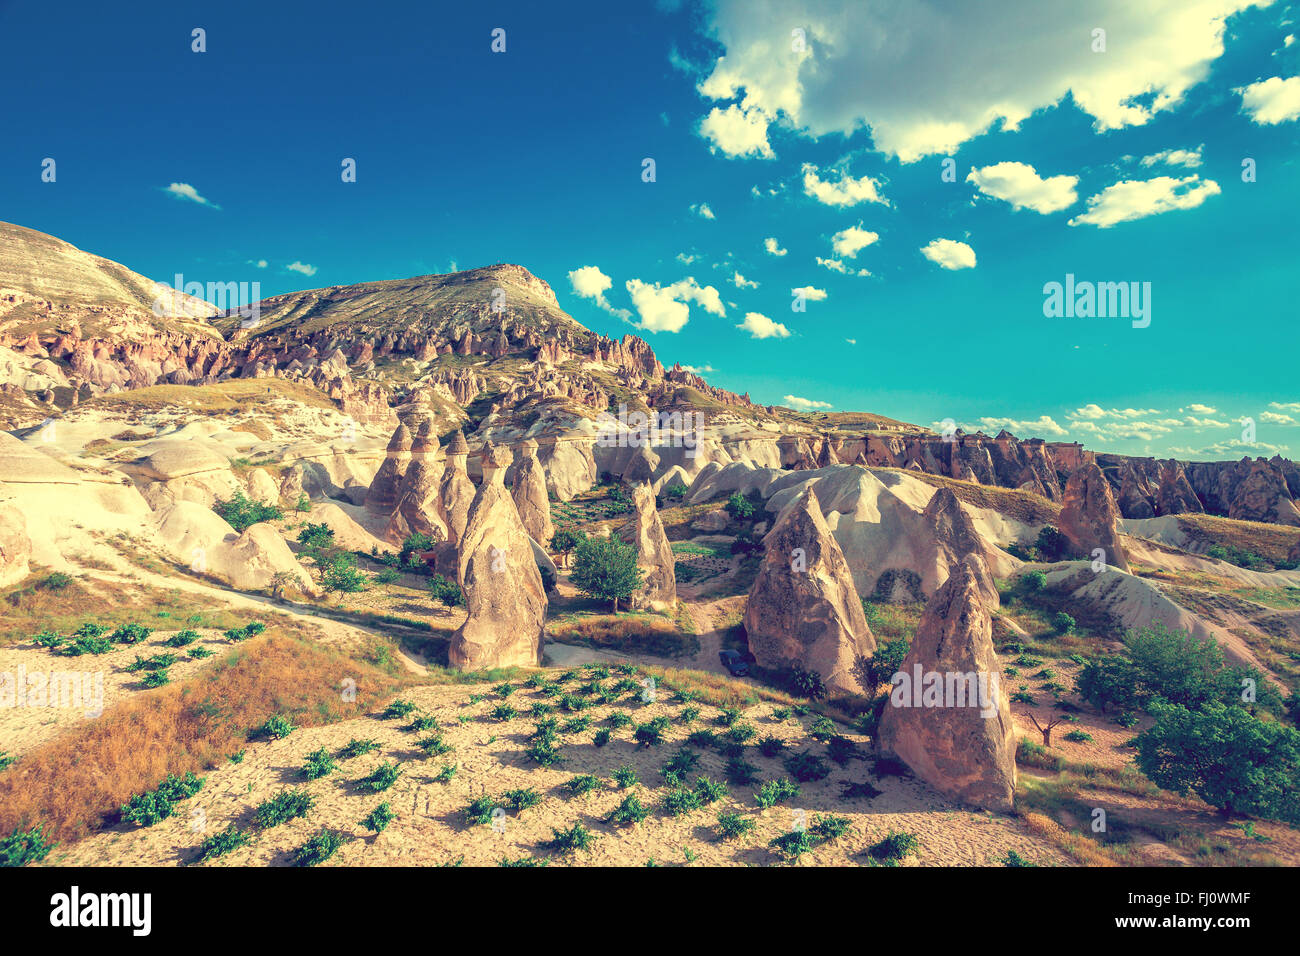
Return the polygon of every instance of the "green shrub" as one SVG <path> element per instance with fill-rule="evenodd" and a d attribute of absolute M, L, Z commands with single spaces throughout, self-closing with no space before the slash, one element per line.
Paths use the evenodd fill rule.
<path fill-rule="evenodd" d="M 360 789 L 371 792 L 381 792 L 388 789 L 394 785 L 403 772 L 396 762 L 386 764 L 381 764 L 369 775 L 357 781 L 357 785 Z"/>
<path fill-rule="evenodd" d="M 234 496 L 227 500 L 217 500 L 214 505 L 214 510 L 236 531 L 241 533 L 253 524 L 264 521 L 279 519 L 283 516 L 279 507 L 273 504 L 266 504 L 250 500 L 242 492 L 236 491 Z"/>
<path fill-rule="evenodd" d="M 1006 867 L 1035 867 L 1038 865 L 1022 857 L 1013 850 L 1009 850 L 1004 856 L 998 859 L 999 863 Z"/>
<path fill-rule="evenodd" d="M 315 866 L 329 859 L 340 848 L 344 841 L 340 835 L 330 830 L 321 830 L 295 851 L 294 858 L 297 866 Z"/>
<path fill-rule="evenodd" d="M 37 633 L 32 639 L 34 644 L 47 649 L 53 650 L 65 643 L 65 638 L 53 630 L 46 628 Z"/>
<path fill-rule="evenodd" d="M 403 718 L 409 715 L 417 709 L 415 704 L 410 701 L 402 699 L 397 699 L 390 703 L 380 715 L 380 719 L 386 720 Z"/>
<path fill-rule="evenodd" d="M 823 816 L 819 814 L 814 817 L 814 822 L 808 831 L 820 842 L 828 842 L 838 839 L 847 833 L 850 827 L 850 821 L 846 817 L 830 814 Z"/>
<path fill-rule="evenodd" d="M 546 768 L 562 761 L 562 757 L 554 745 L 545 740 L 537 740 L 526 749 L 526 755 L 531 759 Z"/>
<path fill-rule="evenodd" d="M 444 755 L 453 749 L 451 746 L 443 741 L 441 734 L 434 734 L 416 741 L 416 746 L 425 752 L 426 756 L 432 757 Z"/>
<path fill-rule="evenodd" d="M 305 789 L 290 789 L 284 791 L 258 805 L 254 814 L 255 825 L 260 829 L 267 829 L 304 816 L 315 806 L 315 798 Z"/>
<path fill-rule="evenodd" d="M 601 782 L 599 778 L 590 774 L 576 775 L 565 782 L 564 787 L 571 795 L 578 796 L 584 795 L 601 788 Z"/>
<path fill-rule="evenodd" d="M 1060 561 L 1068 555 L 1070 547 L 1069 542 L 1065 535 L 1054 526 L 1046 525 L 1040 531 L 1035 548 L 1042 560 L 1048 562 Z"/>
<path fill-rule="evenodd" d="M 700 796 L 697 792 L 679 787 L 670 791 L 665 797 L 663 803 L 663 810 L 671 816 L 680 816 L 700 808 L 703 804 Z"/>
<path fill-rule="evenodd" d="M 663 735 L 667 728 L 668 721 L 666 717 L 660 716 L 646 723 L 637 725 L 634 734 L 634 741 L 641 747 L 659 746 L 663 741 Z"/>
<path fill-rule="evenodd" d="M 167 685 L 171 681 L 167 670 L 154 670 L 147 673 L 141 680 L 141 685 L 145 688 L 155 688 Z"/>
<path fill-rule="evenodd" d="M 297 536 L 297 541 L 310 551 L 317 551 L 333 547 L 335 532 L 327 523 L 306 523 Z"/>
<path fill-rule="evenodd" d="M 373 811 L 360 821 L 360 825 L 376 833 L 384 831 L 396 816 L 386 801 L 378 805 Z"/>
<path fill-rule="evenodd" d="M 797 665 L 790 668 L 784 675 L 783 683 L 792 695 L 814 700 L 823 699 L 826 695 L 826 688 L 823 679 L 819 673 L 805 669 Z"/>
<path fill-rule="evenodd" d="M 589 831 L 582 823 L 578 822 L 567 830 L 561 830 L 553 828 L 553 838 L 544 844 L 548 847 L 559 852 L 566 853 L 589 850 L 597 837 Z"/>
<path fill-rule="evenodd" d="M 357 593 L 365 590 L 366 578 L 358 568 L 355 556 L 347 552 L 340 552 L 329 559 L 322 569 L 321 576 L 321 585 L 328 592 Z"/>
<path fill-rule="evenodd" d="M 729 782 L 737 786 L 750 786 L 758 781 L 758 768 L 740 757 L 733 757 L 728 760 L 725 772 Z"/>
<path fill-rule="evenodd" d="M 340 750 L 340 757 L 343 759 L 350 759 L 379 750 L 381 745 L 376 741 L 372 739 L 359 740 L 354 738 Z"/>
<path fill-rule="evenodd" d="M 255 730 L 254 736 L 269 739 L 283 739 L 297 729 L 288 718 L 281 714 L 274 714 Z"/>
<path fill-rule="evenodd" d="M 199 861 L 203 862 L 221 857 L 251 843 L 252 837 L 250 833 L 234 824 L 232 824 L 223 831 L 208 837 L 202 842 L 199 848 Z"/>
<path fill-rule="evenodd" d="M 1077 730 L 1071 730 L 1064 735 L 1064 739 L 1071 742 L 1082 743 L 1091 742 L 1093 739 L 1091 735 L 1083 731 Z"/>
<path fill-rule="evenodd" d="M 644 582 L 642 573 L 637 564 L 637 551 L 633 546 L 626 544 L 616 534 L 608 537 L 587 537 L 575 549 L 574 566 L 569 579 L 576 588 L 596 598 L 611 601 L 614 614 L 618 612 L 618 602 L 641 588 Z"/>
<path fill-rule="evenodd" d="M 457 583 L 440 574 L 435 573 L 430 577 L 429 586 L 432 598 L 447 607 L 463 606 L 465 602 L 463 591 Z"/>
<path fill-rule="evenodd" d="M 916 854 L 919 850 L 919 840 L 914 833 L 891 831 L 885 838 L 869 847 L 867 853 L 877 861 L 897 863 L 907 856 Z"/>
<path fill-rule="evenodd" d="M 86 654 L 101 655 L 109 652 L 114 648 L 112 643 L 108 638 L 90 637 L 78 637 L 72 643 L 64 645 L 61 653 L 66 656 L 80 656 Z"/>
<path fill-rule="evenodd" d="M 638 781 L 637 772 L 629 765 L 625 765 L 616 769 L 611 775 L 612 778 L 620 789 L 626 789 L 636 784 Z"/>
<path fill-rule="evenodd" d="M 1051 618 L 1051 625 L 1054 631 L 1058 634 L 1064 635 L 1072 632 L 1076 624 L 1075 618 L 1063 611 L 1056 611 Z"/>
<path fill-rule="evenodd" d="M 55 844 L 46 842 L 43 832 L 43 824 L 38 824 L 29 830 L 15 829 L 8 837 L 0 837 L 0 867 L 19 867 L 30 863 L 41 862 L 49 853 Z"/>
<path fill-rule="evenodd" d="M 789 773 L 798 781 L 805 782 L 820 780 L 828 776 L 830 772 L 829 766 L 819 756 L 806 752 L 789 755 L 784 761 L 784 765 Z"/>
<path fill-rule="evenodd" d="M 783 777 L 778 779 L 765 782 L 755 796 L 755 800 L 760 808 L 767 809 L 786 799 L 792 798 L 800 793 L 800 786 L 787 778 Z"/>
<path fill-rule="evenodd" d="M 314 780 L 326 776 L 337 769 L 337 763 L 328 750 L 323 747 L 308 754 L 303 769 L 303 776 L 308 780 Z"/>
<path fill-rule="evenodd" d="M 795 859 L 804 854 L 811 852 L 814 844 L 812 838 L 807 831 L 799 830 L 794 830 L 781 835 L 771 840 L 769 845 L 786 857 Z"/>
<path fill-rule="evenodd" d="M 198 632 L 189 629 L 185 629 L 178 632 L 164 642 L 166 646 L 179 648 L 188 646 L 201 637 Z"/>
<path fill-rule="evenodd" d="M 643 821 L 649 814 L 649 810 L 644 807 L 636 793 L 628 793 L 618 806 L 606 817 L 606 821 L 615 824 L 637 824 Z"/>
<path fill-rule="evenodd" d="M 735 492 L 729 498 L 723 508 L 733 520 L 745 520 L 751 518 L 754 514 L 756 509 L 755 504 L 739 492 Z"/>
<path fill-rule="evenodd" d="M 1032 594 L 1043 591 L 1047 586 L 1047 578 L 1045 573 L 1040 570 L 1032 570 L 1025 574 L 1020 578 L 1020 582 L 1025 591 Z"/>
<path fill-rule="evenodd" d="M 711 804 L 728 796 L 729 791 L 725 784 L 714 781 L 707 777 L 699 777 L 694 788 L 702 804 L 706 805 Z"/>
<path fill-rule="evenodd" d="M 720 838 L 726 840 L 736 839 L 753 830 L 755 826 L 755 821 L 734 811 L 724 811 L 717 816 L 717 825 Z"/>

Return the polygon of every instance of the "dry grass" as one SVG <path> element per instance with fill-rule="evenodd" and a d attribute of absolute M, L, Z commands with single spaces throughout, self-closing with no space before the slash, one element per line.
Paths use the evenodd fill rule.
<path fill-rule="evenodd" d="M 603 650 L 668 657 L 692 655 L 699 651 L 699 643 L 694 634 L 682 630 L 675 621 L 655 614 L 629 613 L 615 615 L 579 613 L 570 618 L 552 622 L 548 625 L 547 638 L 565 644 L 578 644 Z"/>
<path fill-rule="evenodd" d="M 168 773 L 198 772 L 218 766 L 245 746 L 250 731 L 275 713 L 284 714 L 297 726 L 318 726 L 361 715 L 375 707 L 402 682 L 377 668 L 295 636 L 267 635 L 231 652 L 190 680 L 140 695 L 84 725 L 27 754 L 0 779 L 0 834 L 42 823 L 47 837 L 64 842 L 81 838 L 110 818 L 131 795 L 154 788 Z M 339 686 L 346 677 L 356 681 L 356 702 L 343 702 Z"/>
<path fill-rule="evenodd" d="M 872 471 L 897 471 L 939 488 L 950 488 L 959 500 L 976 507 L 994 510 L 1029 525 L 1056 524 L 1061 506 L 1033 492 L 978 484 L 912 470 L 889 468 L 873 468 Z"/>
<path fill-rule="evenodd" d="M 46 628 L 67 635 L 89 619 L 112 628 L 135 621 L 163 627 L 156 619 L 172 622 L 181 627 L 192 614 L 203 612 L 204 626 L 218 628 L 233 627 L 243 623 L 247 615 L 238 616 L 226 611 L 220 603 L 195 594 L 184 593 L 177 589 L 166 590 L 138 584 L 100 583 L 84 575 L 74 576 L 68 584 L 56 589 L 45 585 L 48 573 L 31 574 L 20 586 L 5 593 L 0 605 L 0 645 L 28 639 Z"/>
<path fill-rule="evenodd" d="M 1208 547 L 1215 544 L 1234 547 L 1256 554 L 1274 564 L 1286 559 L 1288 551 L 1300 538 L 1300 529 L 1278 525 L 1238 520 L 1208 515 L 1178 515 L 1178 524 L 1193 542 Z"/>
<path fill-rule="evenodd" d="M 1118 867 L 1120 863 L 1101 850 L 1086 837 L 1066 830 L 1053 820 L 1043 814 L 1034 812 L 1024 812 L 1019 814 L 1026 828 L 1032 833 L 1041 837 L 1084 865 L 1100 867 Z"/>

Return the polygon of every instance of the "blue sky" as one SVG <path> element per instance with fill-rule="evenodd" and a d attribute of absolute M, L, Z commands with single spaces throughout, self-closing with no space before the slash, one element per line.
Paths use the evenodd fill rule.
<path fill-rule="evenodd" d="M 642 334 L 665 362 L 694 365 L 713 383 L 771 403 L 875 412 L 923 424 L 952 422 L 1135 454 L 1213 459 L 1300 452 L 1295 222 L 1300 205 L 1300 17 L 1288 2 L 1189 0 L 997 3 L 762 0 L 544 4 L 136 3 L 129 18 L 98 4 L 74 14 L 21 0 L 0 4 L 6 137 L 0 152 L 0 218 L 50 233 L 158 280 L 260 281 L 263 294 L 517 261 L 548 281 L 573 317 L 606 335 Z M 1044 316 L 1044 286 L 1070 274 L 1080 281 L 1150 284 L 1150 320 Z M 340 181 L 345 157 L 357 160 L 357 182 Z M 206 53 L 191 51 L 193 28 L 206 30 Z M 56 182 L 41 182 L 43 158 L 56 160 Z M 805 289 L 806 311 L 792 311 L 792 289 Z M 496 27 L 505 29 L 505 53 L 490 50 Z M 655 159 L 655 182 L 643 182 L 643 159 Z"/>

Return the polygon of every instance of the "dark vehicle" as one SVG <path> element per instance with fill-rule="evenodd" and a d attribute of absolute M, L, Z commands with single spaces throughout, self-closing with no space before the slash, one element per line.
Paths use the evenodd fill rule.
<path fill-rule="evenodd" d="M 739 677 L 749 675 L 749 663 L 741 653 L 734 650 L 724 650 L 719 652 L 720 663 L 729 671 L 731 675 Z"/>

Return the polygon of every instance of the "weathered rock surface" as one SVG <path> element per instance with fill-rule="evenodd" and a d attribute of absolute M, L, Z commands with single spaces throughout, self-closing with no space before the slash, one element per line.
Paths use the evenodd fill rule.
<path fill-rule="evenodd" d="M 1012 810 L 1016 781 L 1014 724 L 992 639 L 992 609 L 984 597 L 982 579 L 988 573 L 979 557 L 968 556 L 928 603 L 910 649 L 896 679 L 878 726 L 877 747 L 881 755 L 898 758 L 934 789 L 956 801 L 1002 812 Z"/>
<path fill-rule="evenodd" d="M 458 580 L 466 596 L 469 617 L 453 634 L 448 651 L 450 666 L 464 670 L 478 670 L 510 666 L 538 666 L 541 662 L 547 600 L 528 536 L 504 481 L 504 471 L 510 462 L 510 452 L 502 446 L 488 447 L 483 458 L 484 477 L 470 509 L 465 531 L 459 543 Z"/>
<path fill-rule="evenodd" d="M 376 514 L 391 514 L 397 505 L 402 480 L 410 461 L 413 438 L 404 422 L 393 433 L 386 449 L 385 458 L 371 483 L 366 502 L 367 509 Z"/>
<path fill-rule="evenodd" d="M 10 504 L 0 504 L 0 586 L 7 586 L 22 580 L 29 572 L 29 561 L 32 551 L 32 543 L 27 532 L 27 525 L 22 513 Z"/>
<path fill-rule="evenodd" d="M 448 544 L 454 547 L 461 539 L 465 530 L 471 505 L 475 497 L 475 486 L 468 476 L 466 468 L 468 446 L 462 433 L 458 431 L 447 446 L 446 463 L 439 483 L 438 494 L 438 509 L 446 530 Z"/>
<path fill-rule="evenodd" d="M 399 488 L 397 505 L 390 519 L 385 535 L 387 540 L 397 543 L 412 534 L 426 534 L 436 542 L 448 540 L 447 529 L 441 516 L 439 492 L 441 468 L 436 456 L 438 441 L 434 432 L 435 422 L 430 418 L 423 421 L 418 427 L 411 448 L 410 458 Z"/>
<path fill-rule="evenodd" d="M 1065 535 L 1076 557 L 1090 557 L 1092 552 L 1099 548 L 1104 550 L 1106 564 L 1127 572 L 1129 566 L 1120 538 L 1120 514 L 1108 483 L 1097 463 L 1089 463 L 1073 473 L 1067 483 L 1059 519 L 1059 529 Z"/>
<path fill-rule="evenodd" d="M 640 482 L 633 487 L 632 495 L 634 510 L 633 518 L 620 532 L 620 538 L 637 549 L 637 562 L 643 576 L 643 587 L 631 595 L 630 604 L 636 610 L 674 611 L 676 607 L 675 559 L 656 507 L 654 494 L 648 482 Z"/>
<path fill-rule="evenodd" d="M 543 468 L 537 456 L 538 443 L 528 438 L 519 445 L 520 456 L 515 464 L 512 491 L 512 497 L 526 530 L 534 540 L 544 545 L 554 533 L 551 517 L 546 478 Z"/>
<path fill-rule="evenodd" d="M 857 656 L 873 654 L 876 646 L 844 555 L 825 522 L 815 493 L 810 485 L 784 513 L 762 541 L 767 550 L 748 599 L 744 621 L 751 652 L 760 666 L 777 669 L 797 665 L 820 674 L 829 688 L 861 693 L 853 668 Z"/>
<path fill-rule="evenodd" d="M 987 567 L 994 558 L 995 548 L 982 538 L 952 490 L 948 488 L 941 488 L 933 496 L 923 512 L 923 517 L 932 530 L 936 546 L 946 567 L 945 577 L 969 555 L 978 555 L 985 573 L 981 579 L 985 599 L 996 607 L 1000 602 L 1000 598 Z"/>

